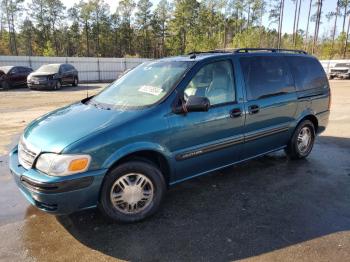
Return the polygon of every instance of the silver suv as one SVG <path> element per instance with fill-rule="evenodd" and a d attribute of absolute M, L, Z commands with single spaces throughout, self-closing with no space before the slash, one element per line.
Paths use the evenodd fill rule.
<path fill-rule="evenodd" d="M 350 63 L 338 63 L 330 70 L 329 79 L 337 78 L 341 78 L 348 79 L 350 78 Z"/>

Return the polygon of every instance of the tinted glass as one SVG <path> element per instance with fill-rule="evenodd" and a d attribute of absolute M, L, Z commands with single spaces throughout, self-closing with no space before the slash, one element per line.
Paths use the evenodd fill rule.
<path fill-rule="evenodd" d="M 66 66 L 68 65 L 61 65 L 60 70 L 62 73 L 65 72 L 69 71 L 68 67 Z"/>
<path fill-rule="evenodd" d="M 240 62 L 243 72 L 248 100 L 253 100 L 275 95 L 292 92 L 294 91 L 294 89 L 292 81 L 288 67 L 283 57 L 273 56 L 249 56 L 240 58 Z"/>
<path fill-rule="evenodd" d="M 26 71 L 26 69 L 22 67 L 18 67 L 17 69 L 19 73 L 25 73 Z"/>
<path fill-rule="evenodd" d="M 99 103 L 108 105 L 112 107 L 140 107 L 150 105 L 155 103 L 161 99 L 172 90 L 175 84 L 179 81 L 186 71 L 194 62 L 180 61 L 169 61 L 157 60 L 155 61 L 147 62 L 138 66 L 124 75 L 105 89 L 91 100 L 92 104 Z"/>
<path fill-rule="evenodd" d="M 25 67 L 17 67 L 19 68 L 19 72 L 22 73 L 26 73 L 30 72 L 30 69 Z"/>
<path fill-rule="evenodd" d="M 11 69 L 10 74 L 18 74 L 20 71 L 18 67 L 15 67 Z"/>
<path fill-rule="evenodd" d="M 305 90 L 315 88 L 328 86 L 328 80 L 323 68 L 319 62 L 315 58 L 296 56 L 287 56 L 286 58 L 291 68 L 297 90 Z"/>
<path fill-rule="evenodd" d="M 212 105 L 220 104 L 222 103 L 233 102 L 235 98 L 234 80 L 233 75 L 232 65 L 230 61 L 226 60 L 226 61 L 215 62 L 204 66 L 199 70 L 190 82 L 186 88 L 184 92 L 185 96 L 185 100 L 190 96 L 196 96 L 207 97 Z"/>

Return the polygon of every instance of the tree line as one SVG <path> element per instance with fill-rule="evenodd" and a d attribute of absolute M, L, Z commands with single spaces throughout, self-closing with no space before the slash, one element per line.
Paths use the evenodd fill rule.
<path fill-rule="evenodd" d="M 258 47 L 290 48 L 303 49 L 322 58 L 348 58 L 348 39 L 350 24 L 350 0 L 338 0 L 335 10 L 325 13 L 323 5 L 325 0 L 200 0 L 160 0 L 155 7 L 149 0 L 120 0 L 116 11 L 111 14 L 109 5 L 102 0 L 81 1 L 70 8 L 66 8 L 60 0 L 32 0 L 28 3 L 23 0 L 0 0 L 0 55 L 78 56 L 117 57 L 128 57 L 133 56 L 153 58 L 182 54 L 193 51 L 198 51 L 227 48 Z M 292 1 L 294 18 L 293 25 L 293 32 L 289 34 L 283 33 L 285 5 L 287 1 Z M 326 30 L 326 34 L 320 35 L 320 24 L 331 21 L 332 26 Z M 307 21 L 305 25 L 300 25 L 300 10 L 307 10 Z M 269 24 L 263 23 L 263 18 L 268 14 Z M 343 24 L 337 33 L 338 23 Z"/>

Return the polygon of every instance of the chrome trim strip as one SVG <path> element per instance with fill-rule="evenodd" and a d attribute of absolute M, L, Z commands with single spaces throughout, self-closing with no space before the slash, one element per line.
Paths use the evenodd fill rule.
<path fill-rule="evenodd" d="M 235 145 L 239 144 L 244 142 L 244 138 L 245 137 L 241 136 L 240 137 L 232 139 L 222 142 L 203 147 L 193 150 L 182 153 L 176 155 L 175 158 L 178 161 L 185 160 L 191 158 L 208 153 L 226 148 Z"/>
<path fill-rule="evenodd" d="M 272 128 L 265 130 L 255 132 L 244 136 L 245 137 L 242 136 L 222 142 L 213 144 L 207 146 L 201 147 L 195 150 L 187 151 L 183 153 L 180 153 L 175 156 L 176 161 L 180 161 L 188 159 L 202 155 L 208 153 L 226 148 L 235 145 L 254 140 L 279 133 L 284 132 L 289 130 L 289 124 L 281 126 Z"/>
<path fill-rule="evenodd" d="M 281 132 L 288 131 L 289 129 L 289 125 L 285 125 L 287 126 L 276 127 L 278 128 L 273 128 L 266 130 L 261 131 L 246 135 L 245 138 L 245 142 L 248 142 L 257 139 L 267 136 L 273 135 Z"/>

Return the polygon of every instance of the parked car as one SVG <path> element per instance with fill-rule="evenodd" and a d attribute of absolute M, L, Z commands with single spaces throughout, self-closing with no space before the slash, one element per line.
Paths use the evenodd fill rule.
<path fill-rule="evenodd" d="M 72 65 L 68 64 L 48 64 L 42 66 L 28 76 L 27 81 L 28 87 L 31 89 L 52 89 L 56 90 L 60 89 L 64 85 L 68 85 L 77 86 L 79 82 L 78 71 Z"/>
<path fill-rule="evenodd" d="M 330 79 L 338 78 L 349 79 L 350 77 L 350 63 L 337 63 L 334 67 L 330 69 L 329 78 Z"/>
<path fill-rule="evenodd" d="M 26 80 L 28 75 L 33 71 L 31 68 L 22 66 L 1 66 L 0 69 L 0 87 L 3 89 L 8 89 L 13 87 L 26 86 Z"/>
<path fill-rule="evenodd" d="M 240 49 L 233 52 L 212 52 L 160 59 L 143 63 L 110 85 L 97 95 L 50 113 L 34 121 L 27 126 L 18 144 L 10 154 L 10 167 L 19 188 L 29 201 L 38 208 L 50 213 L 65 214 L 98 206 L 108 216 L 116 221 L 129 222 L 138 221 L 152 215 L 158 208 L 168 187 L 191 178 L 206 174 L 212 171 L 283 149 L 291 159 L 303 159 L 311 153 L 316 135 L 324 131 L 328 122 L 330 106 L 330 90 L 327 76 L 318 60 L 302 51 Z"/>

